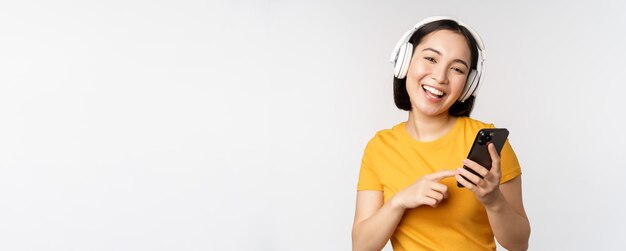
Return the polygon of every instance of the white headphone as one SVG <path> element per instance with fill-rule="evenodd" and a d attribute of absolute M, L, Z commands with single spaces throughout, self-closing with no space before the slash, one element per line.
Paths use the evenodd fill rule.
<path fill-rule="evenodd" d="M 484 73 L 484 69 L 485 51 L 483 42 L 477 32 L 470 27 L 459 21 L 453 18 L 444 16 L 434 16 L 425 19 L 416 24 L 414 27 L 403 35 L 394 48 L 390 60 L 394 65 L 394 76 L 399 79 L 404 79 L 407 74 L 413 51 L 413 46 L 409 41 L 412 35 L 421 27 L 429 23 L 442 20 L 451 20 L 466 28 L 472 35 L 477 44 L 478 56 L 476 70 L 472 69 L 468 75 L 466 83 L 462 94 L 459 98 L 459 102 L 463 102 L 471 96 L 476 96 L 480 80 Z"/>

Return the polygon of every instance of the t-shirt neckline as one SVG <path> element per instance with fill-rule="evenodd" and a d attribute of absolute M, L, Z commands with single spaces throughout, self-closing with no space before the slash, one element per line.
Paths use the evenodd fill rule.
<path fill-rule="evenodd" d="M 402 122 L 398 127 L 401 137 L 405 139 L 408 143 L 416 147 L 421 148 L 437 148 L 442 147 L 447 145 L 455 139 L 463 124 L 465 122 L 464 117 L 457 117 L 454 126 L 445 134 L 439 138 L 433 141 L 419 141 L 415 139 L 411 136 L 406 128 L 406 121 Z"/>

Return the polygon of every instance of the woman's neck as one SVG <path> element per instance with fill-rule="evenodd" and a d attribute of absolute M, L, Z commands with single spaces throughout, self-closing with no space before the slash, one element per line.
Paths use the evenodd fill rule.
<path fill-rule="evenodd" d="M 412 137 L 418 141 L 426 142 L 433 141 L 441 137 L 447 133 L 453 127 L 455 123 L 457 118 L 448 114 L 447 112 L 435 116 L 431 116 L 425 115 L 419 112 L 410 111 L 408 120 L 406 123 L 406 128 L 408 132 Z"/>

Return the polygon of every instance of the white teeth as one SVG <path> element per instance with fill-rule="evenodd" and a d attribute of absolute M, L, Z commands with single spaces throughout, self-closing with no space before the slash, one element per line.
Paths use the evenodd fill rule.
<path fill-rule="evenodd" d="M 431 86 L 423 85 L 423 88 L 429 92 L 436 95 L 441 96 L 445 94 L 443 92 L 432 87 Z"/>

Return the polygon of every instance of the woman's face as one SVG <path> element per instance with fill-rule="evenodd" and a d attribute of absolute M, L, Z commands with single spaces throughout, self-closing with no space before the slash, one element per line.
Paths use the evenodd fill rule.
<path fill-rule="evenodd" d="M 406 78 L 406 86 L 412 107 L 412 111 L 422 113 L 428 116 L 434 116 L 439 115 L 445 112 L 447 114 L 449 109 L 461 95 L 468 75 L 470 70 L 471 58 L 471 52 L 463 35 L 449 30 L 438 30 L 423 37 L 421 42 L 414 51 Z"/>

